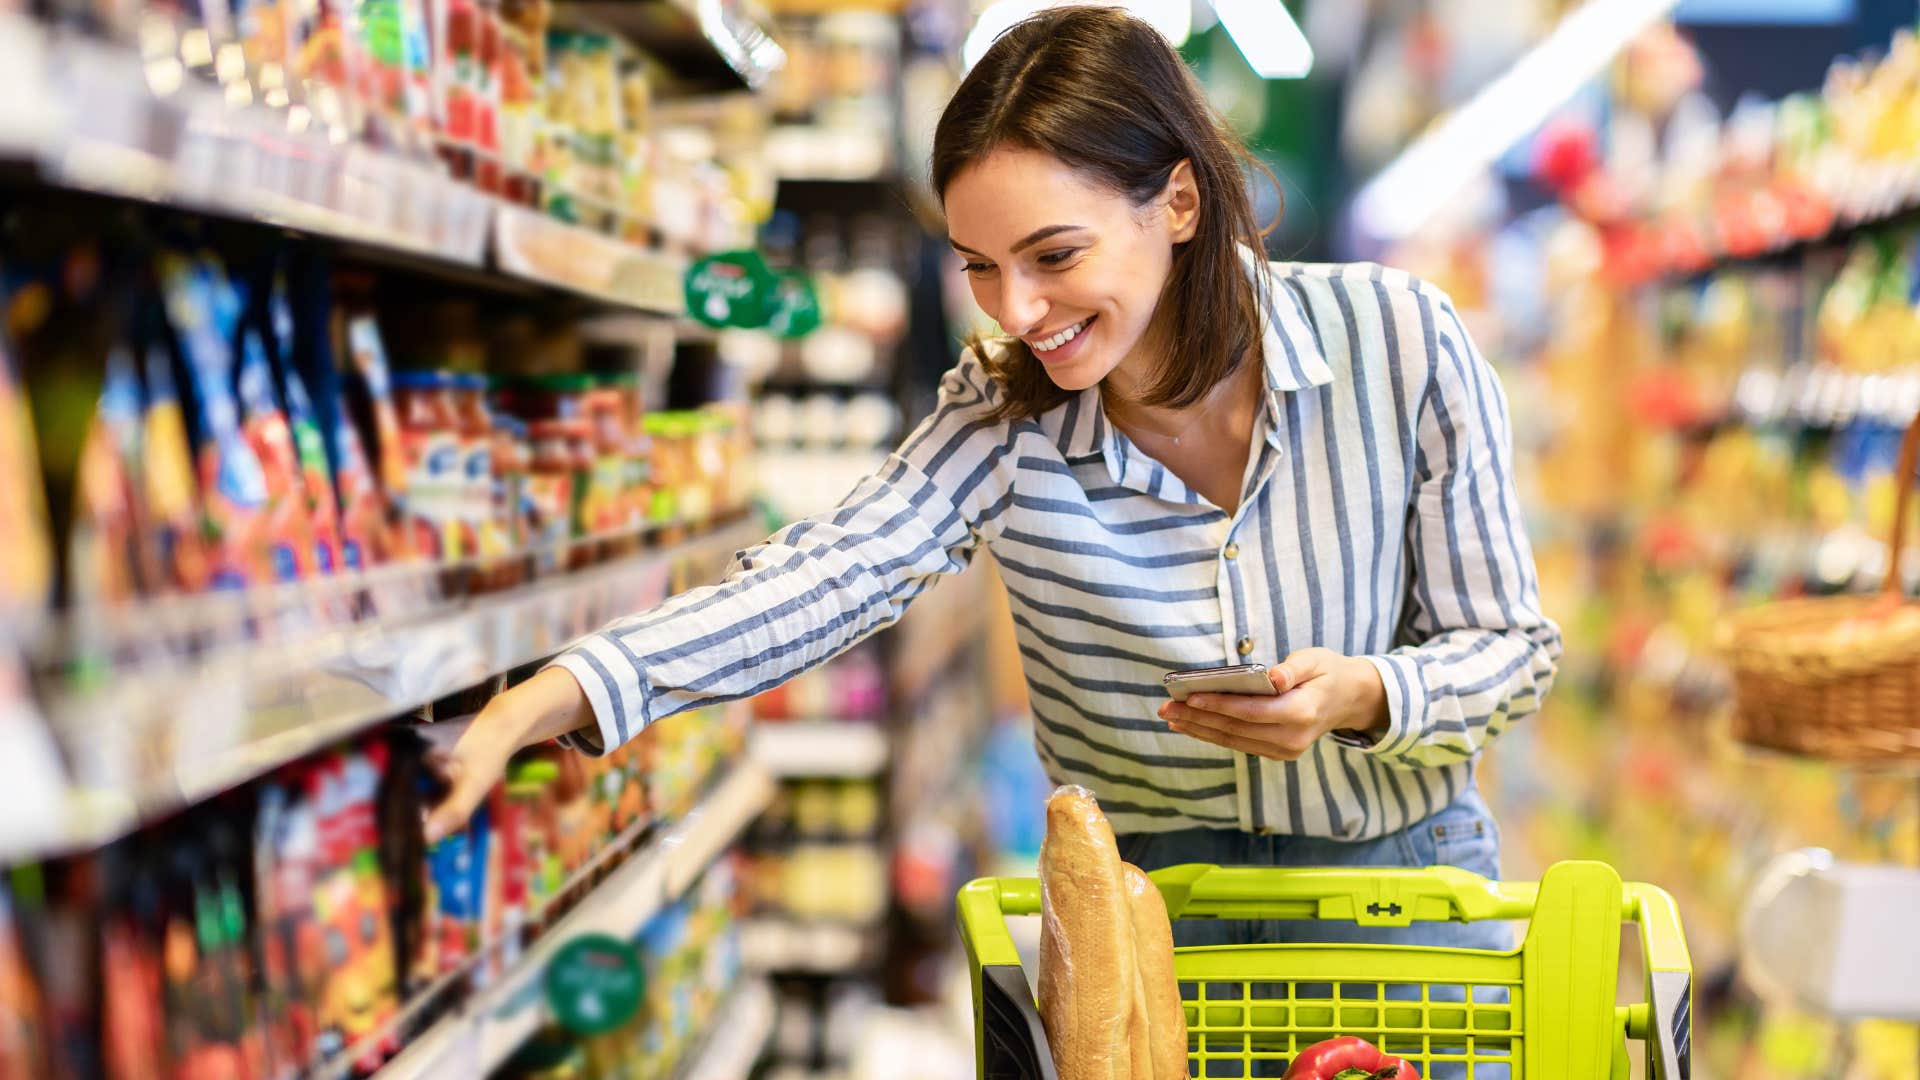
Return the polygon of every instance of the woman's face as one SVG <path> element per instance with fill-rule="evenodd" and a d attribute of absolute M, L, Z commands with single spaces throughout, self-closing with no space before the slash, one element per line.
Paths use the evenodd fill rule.
<path fill-rule="evenodd" d="M 1152 362 L 1145 344 L 1172 262 L 1174 246 L 1193 237 L 1199 206 L 1189 164 L 1179 164 L 1161 195 L 1142 206 L 1096 183 L 1049 154 L 1023 149 L 1000 149 L 957 174 L 947 187 L 944 202 L 951 243 L 963 261 L 976 302 L 1007 332 L 1024 339 L 1056 385 L 1072 392 L 1093 386 L 1117 370 L 1122 374 L 1116 389 L 1126 390 L 1150 374 Z"/>

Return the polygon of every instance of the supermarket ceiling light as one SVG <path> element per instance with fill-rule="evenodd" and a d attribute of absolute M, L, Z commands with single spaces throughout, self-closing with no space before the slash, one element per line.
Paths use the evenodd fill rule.
<path fill-rule="evenodd" d="M 702 34 L 751 90 L 764 84 L 770 73 L 783 67 L 786 60 L 785 51 L 752 19 L 729 10 L 724 0 L 698 0 L 696 7 L 697 18 Z"/>
<path fill-rule="evenodd" d="M 1421 136 L 1361 190 L 1354 205 L 1359 230 L 1381 241 L 1400 240 L 1420 228 L 1470 181 L 1539 126 L 1648 25 L 1668 14 L 1677 0 L 1590 0 L 1563 19 L 1539 44 L 1468 102 Z"/>
<path fill-rule="evenodd" d="M 963 68 L 969 70 L 978 63 L 997 38 L 1022 20 L 1056 5 L 1063 0 L 996 0 L 978 16 L 962 47 Z M 1176 47 L 1185 43 L 1191 32 L 1191 6 L 1189 0 L 1121 0 L 1120 6 L 1152 25 Z M 1258 2 L 1278 4 L 1280 0 L 1258 0 Z"/>
<path fill-rule="evenodd" d="M 1288 79 L 1305 77 L 1312 67 L 1314 55 L 1311 45 L 1281 0 L 1213 0 L 1212 5 L 1220 21 L 1250 67 L 1264 79 Z"/>

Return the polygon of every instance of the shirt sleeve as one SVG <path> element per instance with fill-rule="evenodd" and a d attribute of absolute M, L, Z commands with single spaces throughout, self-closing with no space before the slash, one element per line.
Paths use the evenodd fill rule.
<path fill-rule="evenodd" d="M 1400 640 L 1409 643 L 1384 655 L 1367 657 L 1379 669 L 1389 702 L 1389 730 L 1367 749 L 1394 764 L 1417 769 L 1470 759 L 1515 721 L 1536 712 L 1553 681 L 1561 651 L 1560 630 L 1542 613 L 1534 558 L 1525 532 L 1512 469 L 1511 435 L 1505 396 L 1496 375 L 1469 337 L 1447 298 L 1423 292 L 1421 303 L 1433 314 L 1436 347 L 1433 374 L 1418 417 L 1414 500 L 1408 515 L 1408 538 L 1412 557 L 1411 600 Z"/>
<path fill-rule="evenodd" d="M 938 577 L 963 571 L 1012 501 L 1011 426 L 984 418 L 1003 393 L 970 351 L 942 380 L 935 410 L 884 463 L 831 511 L 796 522 L 736 557 L 723 581 L 676 595 L 651 610 L 620 619 L 574 645 L 552 662 L 575 676 L 591 704 L 597 726 L 564 741 L 593 755 L 622 744 L 646 726 L 680 712 L 759 694 L 829 660 L 897 619 Z"/>

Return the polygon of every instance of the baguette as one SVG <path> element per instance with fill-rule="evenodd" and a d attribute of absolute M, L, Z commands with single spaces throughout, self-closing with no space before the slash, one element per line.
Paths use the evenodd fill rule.
<path fill-rule="evenodd" d="M 1188 1067 L 1186 1022 L 1175 973 L 1170 922 L 1162 895 L 1143 872 L 1132 864 L 1122 863 L 1141 991 L 1140 1007 L 1146 1021 L 1150 1044 L 1145 1067 L 1135 1066 L 1137 1080 L 1188 1080 Z"/>
<path fill-rule="evenodd" d="M 1042 924 L 1039 989 L 1041 1015 L 1059 1080 L 1137 1080 L 1146 1073 L 1136 1071 L 1134 1044 L 1149 1045 L 1148 1032 L 1135 1021 L 1141 989 L 1122 865 L 1110 826 L 1089 790 L 1062 786 L 1047 801 L 1047 833 L 1041 850 Z"/>

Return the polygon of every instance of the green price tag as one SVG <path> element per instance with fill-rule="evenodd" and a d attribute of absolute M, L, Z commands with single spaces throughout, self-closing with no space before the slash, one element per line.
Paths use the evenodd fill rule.
<path fill-rule="evenodd" d="M 714 328 L 757 328 L 766 326 L 774 308 L 777 280 L 757 251 L 745 250 L 719 254 L 699 260 L 687 272 L 684 290 L 688 313 L 701 323 Z"/>
<path fill-rule="evenodd" d="M 823 317 L 820 301 L 810 276 L 798 271 L 786 271 L 777 275 L 771 316 L 767 325 L 769 330 L 782 338 L 795 339 L 806 336 L 821 325 Z"/>
<path fill-rule="evenodd" d="M 569 942 L 558 951 L 545 970 L 545 989 L 548 1002 L 563 1027 L 576 1034 L 590 1036 L 616 1030 L 630 1021 L 639 1011 L 643 995 L 643 978 L 638 952 L 632 943 L 604 934 L 584 936 Z"/>

